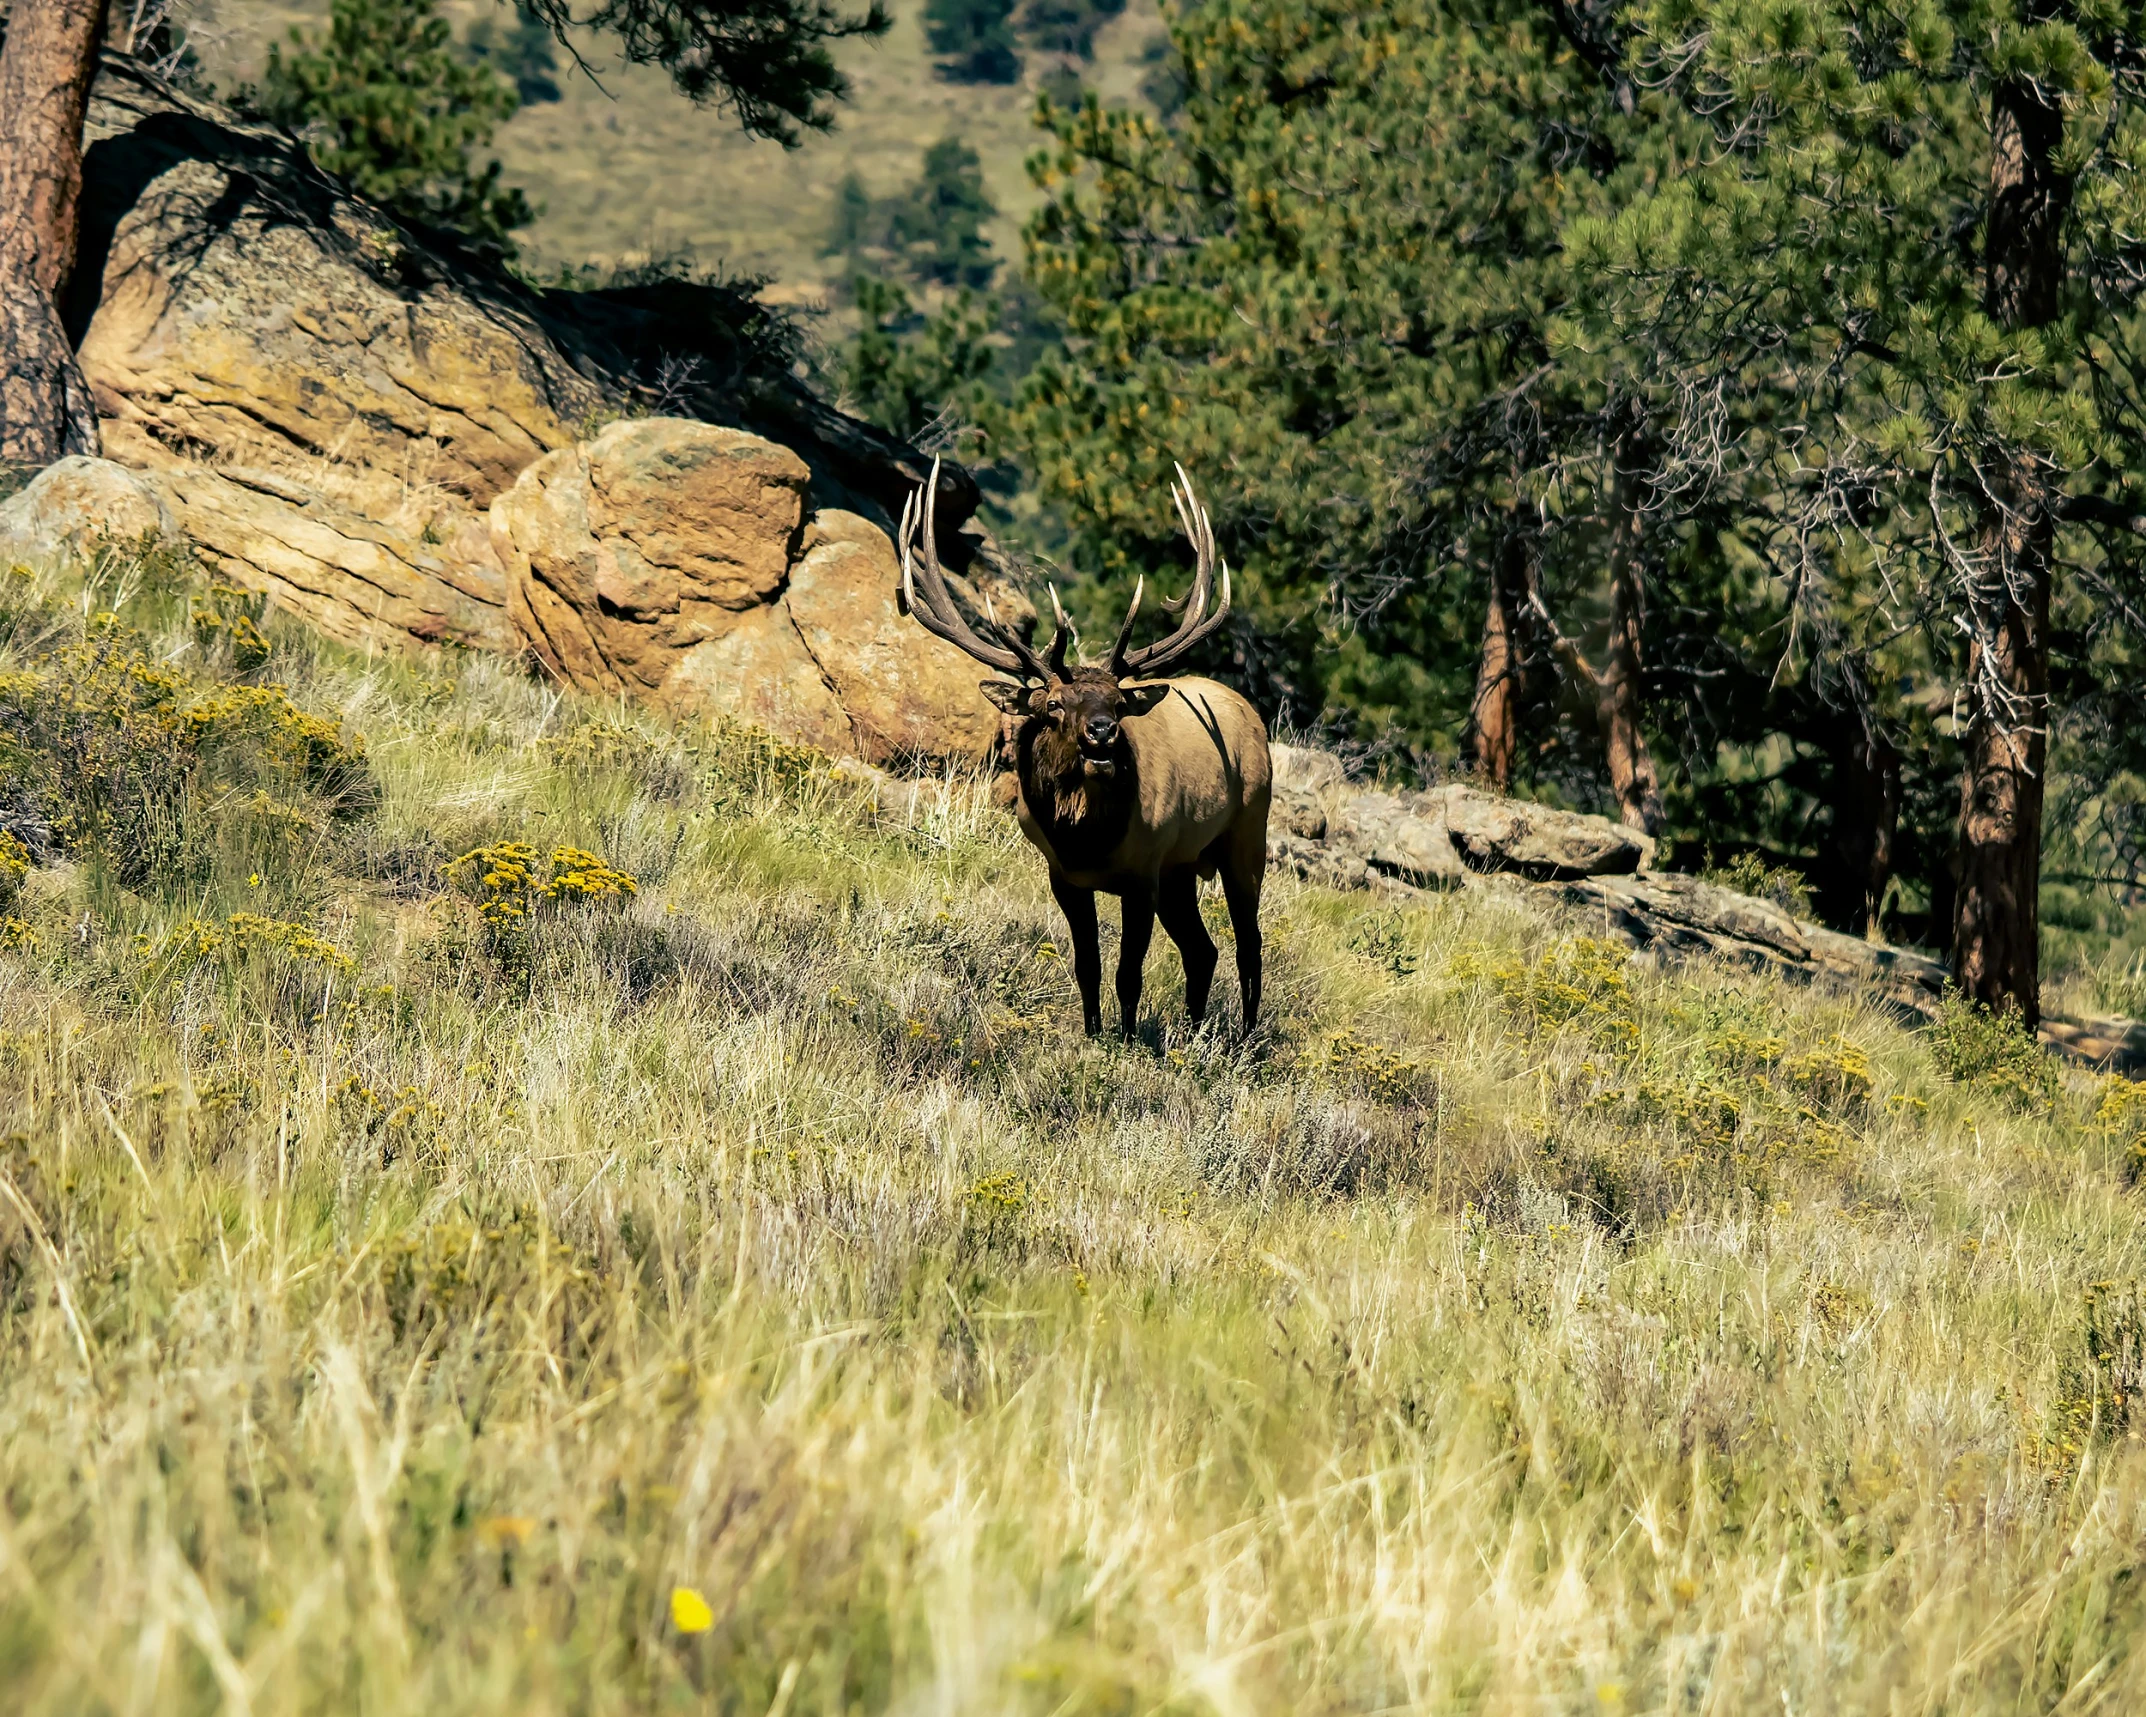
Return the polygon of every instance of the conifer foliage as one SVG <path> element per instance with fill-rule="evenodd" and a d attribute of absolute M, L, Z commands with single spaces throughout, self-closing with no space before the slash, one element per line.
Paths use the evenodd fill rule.
<path fill-rule="evenodd" d="M 2138 7 L 2000 0 L 1596 0 L 1209 0 L 1170 19 L 1183 106 L 1167 122 L 1090 103 L 1047 111 L 1054 145 L 1036 168 L 1049 200 L 1027 230 L 1028 273 L 1066 328 L 1000 424 L 1103 583 L 1167 569 L 1173 553 L 1161 499 L 1173 458 L 1198 471 L 1244 593 L 1230 664 L 1295 721 L 1584 802 L 1659 832 L 1695 861 L 1710 847 L 1802 871 L 1833 922 L 1950 941 L 1968 995 L 2033 1020 L 2047 783 L 2066 793 L 2063 863 L 2105 881 L 2139 850 L 2146 511 L 2137 296 L 2146 275 L 2146 62 Z"/>
<path fill-rule="evenodd" d="M 506 249 L 511 232 L 534 215 L 519 191 L 501 187 L 498 161 L 478 165 L 473 156 L 521 103 L 516 86 L 486 62 L 471 63 L 457 51 L 433 0 L 333 0 L 326 35 L 315 37 L 294 28 L 287 43 L 272 46 L 259 85 L 245 92 L 245 102 L 262 116 L 302 133 L 320 165 L 347 178 L 362 195 L 406 218 L 459 231 L 481 244 Z"/>
<path fill-rule="evenodd" d="M 1575 261 L 1610 327 L 1675 384 L 1669 465 L 1687 491 L 1727 482 L 1761 502 L 1742 534 L 1785 567 L 1802 669 L 1830 679 L 1858 725 L 1891 746 L 1902 728 L 1895 688 L 1949 696 L 1961 761 L 1953 941 L 1961 987 L 1978 1003 L 2036 1018 L 2038 894 L 2051 733 L 2115 695 L 2135 697 L 2146 583 L 2140 572 L 2143 368 L 2133 346 L 2146 210 L 2145 16 L 2136 6 L 1935 0 L 1904 8 L 1836 0 L 1759 7 L 1742 0 L 1661 0 L 1631 12 L 1625 62 L 1708 123 L 1707 143 L 1683 173 L 1647 188 L 1612 220 L 1575 229 Z"/>

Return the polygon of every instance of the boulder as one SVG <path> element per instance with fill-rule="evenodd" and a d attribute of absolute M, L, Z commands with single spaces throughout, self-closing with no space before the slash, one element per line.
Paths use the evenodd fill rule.
<path fill-rule="evenodd" d="M 683 653 L 664 686 L 664 702 L 676 712 L 726 714 L 762 727 L 785 738 L 815 746 L 838 757 L 854 753 L 855 737 L 850 719 L 797 630 L 787 609 L 778 603 L 739 617 L 734 628 Z"/>
<path fill-rule="evenodd" d="M 890 536 L 868 517 L 829 507 L 806 519 L 808 470 L 790 451 L 749 433 L 685 419 L 618 422 L 592 440 L 534 463 L 491 508 L 493 550 L 505 569 L 508 611 L 548 670 L 581 690 L 644 696 L 680 713 L 715 710 L 756 722 L 778 733 L 877 764 L 933 765 L 979 757 L 996 735 L 998 716 L 978 690 L 985 670 L 898 612 L 899 565 Z"/>
<path fill-rule="evenodd" d="M 473 293 L 428 261 L 398 225 L 286 157 L 272 176 L 256 171 L 267 141 L 168 106 L 105 78 L 92 111 L 85 168 L 84 259 L 99 277 L 99 293 L 79 350 L 112 454 L 134 464 L 152 447 L 303 476 L 310 461 L 326 459 L 389 478 L 416 476 L 482 507 L 534 459 L 575 439 L 574 425 L 606 405 L 604 390 L 551 357 L 540 325 L 511 299 Z"/>
<path fill-rule="evenodd" d="M 0 561 L 40 561 L 85 548 L 101 537 L 137 539 L 145 535 L 175 535 L 178 525 L 155 488 L 127 468 L 103 459 L 71 455 L 40 471 L 26 487 L 0 504 Z"/>
<path fill-rule="evenodd" d="M 1444 801 L 1444 822 L 1456 850 L 1473 870 L 1516 870 L 1536 881 L 1637 873 L 1650 868 L 1656 844 L 1650 837 L 1608 819 L 1490 795 L 1462 786 L 1449 786 L 1435 795 Z"/>
<path fill-rule="evenodd" d="M 1308 747 L 1294 746 L 1277 742 L 1269 746 L 1273 782 L 1276 789 L 1318 794 L 1345 786 L 1345 773 L 1339 758 L 1330 753 Z"/>
<path fill-rule="evenodd" d="M 564 681 L 587 692 L 627 692 L 674 704 L 668 682 L 686 653 L 735 629 L 743 616 L 771 605 L 782 588 L 802 523 L 809 469 L 789 450 L 745 432 L 680 418 L 617 422 L 594 438 L 532 464 L 491 508 L 491 544 L 506 572 L 509 610 L 543 664 Z"/>
<path fill-rule="evenodd" d="M 938 640 L 896 607 L 901 573 L 892 540 L 870 520 L 830 509 L 819 513 L 807 530 L 803 555 L 792 570 L 783 604 L 851 725 L 853 753 L 875 764 L 937 765 L 980 758 L 997 739 L 1000 716 L 979 691 L 988 671 L 953 646 Z M 994 594 L 995 610 L 1005 616 L 1010 605 Z"/>
<path fill-rule="evenodd" d="M 1324 841 L 1329 831 L 1330 823 L 1325 806 L 1316 794 L 1277 786 L 1272 796 L 1272 820 L 1298 838 L 1313 842 Z"/>
<path fill-rule="evenodd" d="M 512 654 L 524 643 L 507 610 L 507 583 L 481 518 L 464 510 L 443 507 L 430 512 L 423 523 L 407 527 L 366 516 L 336 498 L 273 471 L 238 464 L 219 468 L 155 455 L 155 466 L 147 475 L 202 558 L 227 582 L 261 593 L 328 636 L 353 646 L 384 649 L 439 643 Z"/>

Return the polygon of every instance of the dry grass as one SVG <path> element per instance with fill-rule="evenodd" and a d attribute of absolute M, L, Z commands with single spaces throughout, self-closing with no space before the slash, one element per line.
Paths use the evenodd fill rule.
<path fill-rule="evenodd" d="M 2130 1090 L 2071 1076 L 2052 1096 L 1927 1047 L 1866 1010 L 1722 972 L 1636 972 L 1527 898 L 1474 891 L 1406 911 L 1274 882 L 1270 1021 L 1248 1046 L 1182 1028 L 1175 956 L 1155 954 L 1147 1042 L 1082 1040 L 1040 867 L 961 791 L 887 827 L 809 758 L 736 730 L 692 730 L 559 698 L 492 660 L 371 663 L 271 626 L 272 656 L 249 674 L 365 736 L 370 796 L 235 815 L 205 764 L 187 781 L 191 862 L 125 887 L 93 848 L 22 878 L 0 982 L 0 1677 L 15 1711 L 1634 1712 L 2124 1711 L 2141 1693 L 2140 1230 L 2128 1169 L 2146 1114 Z M 638 877 L 638 894 L 549 902 L 508 936 L 447 861 L 502 840 L 587 850 Z M 67 576 L 9 586 L 0 732 L 43 667 L 118 591 Z M 185 624 L 188 594 L 148 577 L 119 605 L 149 654 L 204 697 L 240 671 Z M 677 1586 L 706 1599 L 704 1632 L 673 1624 Z"/>

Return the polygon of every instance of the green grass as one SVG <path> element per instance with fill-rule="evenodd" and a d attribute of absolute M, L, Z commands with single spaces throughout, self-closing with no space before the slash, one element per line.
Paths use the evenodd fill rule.
<path fill-rule="evenodd" d="M 881 41 L 840 43 L 835 57 L 854 85 L 832 134 L 810 137 L 795 151 L 744 137 L 730 118 L 677 96 L 660 71 L 624 66 L 601 36 L 579 42 L 601 87 L 562 62 L 562 101 L 524 109 L 494 141 L 507 178 L 544 211 L 521 239 L 532 271 L 593 267 L 599 271 L 687 251 L 702 265 L 772 276 L 771 301 L 801 305 L 824 303 L 843 281 L 841 259 L 821 256 L 841 178 L 854 170 L 875 196 L 891 196 L 915 180 L 928 146 L 954 132 L 977 148 L 987 184 L 1002 213 L 989 234 L 1001 259 L 1016 259 L 1020 223 L 1039 201 L 1023 163 L 1044 141 L 1031 122 L 1044 58 L 1032 54 L 1025 84 L 1005 87 L 950 84 L 935 77 L 922 26 L 923 0 L 893 0 L 894 29 Z M 267 46 L 295 23 L 316 31 L 327 14 L 326 0 L 268 0 L 206 26 L 203 59 L 212 78 L 225 87 L 257 74 Z M 1116 103 L 1134 101 L 1141 77 L 1140 50 L 1163 27 L 1153 0 L 1135 0 L 1101 32 L 1086 81 Z M 449 0 L 442 10 L 460 28 L 497 6 L 489 0 Z"/>
<path fill-rule="evenodd" d="M 678 726 L 561 696 L 493 659 L 366 660 L 267 621 L 264 659 L 167 560 L 9 579 L 0 598 L 0 808 L 29 781 L 73 851 L 0 887 L 0 1681 L 18 1712 L 344 1712 L 2112 1712 L 2138 1708 L 2145 1511 L 2138 1086 L 2022 1077 L 2012 1045 L 1962 1026 L 1932 1047 L 1865 1008 L 1722 970 L 1640 971 L 1516 887 L 1394 907 L 1272 880 L 1270 1016 L 1250 1042 L 1184 1028 L 1175 954 L 1157 949 L 1144 1042 L 1085 1041 L 1039 861 L 965 788 L 885 824 L 811 757 L 739 729 Z M 546 895 L 569 847 L 636 879 Z M 453 859 L 509 841 L 534 850 L 525 883 Z M 706 1601 L 704 1632 L 674 1625 L 676 1587 Z M 91 697 L 92 671 L 148 689 Z"/>

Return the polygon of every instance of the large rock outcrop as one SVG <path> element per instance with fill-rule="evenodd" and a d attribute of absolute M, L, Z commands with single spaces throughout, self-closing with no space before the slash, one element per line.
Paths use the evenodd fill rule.
<path fill-rule="evenodd" d="M 184 532 L 225 580 L 260 591 L 331 636 L 365 646 L 433 645 L 530 652 L 570 684 L 753 716 L 786 733 L 879 762 L 973 754 L 990 732 L 974 669 L 894 613 L 893 518 L 930 463 L 903 444 L 824 405 L 794 378 L 788 335 L 748 296 L 679 279 L 588 292 L 534 291 L 436 234 L 412 231 L 353 196 L 283 136 L 169 87 L 137 65 L 112 55 L 99 76 L 87 126 L 81 257 L 66 314 L 97 402 L 107 458 L 147 478 L 160 526 Z M 987 541 L 960 528 L 977 501 L 973 480 L 951 465 L 940 474 L 941 540 L 953 565 L 991 564 Z"/>
<path fill-rule="evenodd" d="M 1276 795 L 1269 842 L 1270 862 L 1324 886 L 1374 891 L 1403 899 L 1464 886 L 1538 886 L 1573 909 L 1594 934 L 1616 938 L 1651 958 L 1674 961 L 1702 955 L 1784 979 L 1872 997 L 1906 1021 L 1934 1019 L 1944 1000 L 1950 975 L 1942 963 L 1916 951 L 1863 940 L 1796 918 L 1769 902 L 1686 875 L 1654 871 L 1652 840 L 1605 819 L 1499 797 L 1456 784 L 1416 793 L 1389 793 L 1350 783 L 1337 759 L 1326 753 L 1280 745 L 1274 747 Z M 2043 1045 L 2081 1064 L 2136 1075 L 2146 1074 L 2146 1022 L 2046 1016 L 2039 1031 Z M 903 803 L 899 788 L 881 792 L 882 809 Z"/>
<path fill-rule="evenodd" d="M 980 695 L 977 665 L 896 612 L 899 567 L 888 534 L 869 518 L 831 507 L 807 515 L 810 471 L 791 451 L 744 431 L 674 419 L 623 422 L 531 466 L 491 507 L 492 546 L 506 570 L 509 611 L 548 669 L 578 689 L 635 694 L 677 711 L 716 708 L 874 764 L 938 763 L 979 754 L 997 719 Z"/>

